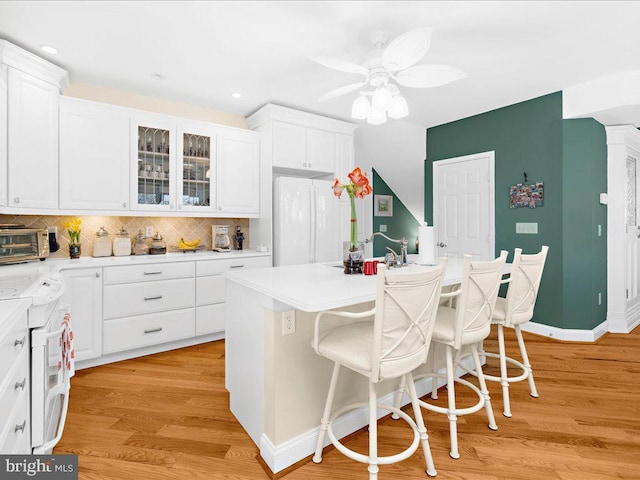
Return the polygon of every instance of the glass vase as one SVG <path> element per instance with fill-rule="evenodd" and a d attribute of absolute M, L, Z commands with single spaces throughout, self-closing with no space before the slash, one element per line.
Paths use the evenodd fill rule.
<path fill-rule="evenodd" d="M 70 244 L 69 247 L 69 255 L 71 259 L 76 259 L 80 258 L 81 254 L 81 245 L 79 244 Z"/>
<path fill-rule="evenodd" d="M 343 241 L 343 256 L 344 274 L 359 274 L 363 273 L 364 259 L 364 242 L 357 242 L 353 243 L 350 241 Z"/>

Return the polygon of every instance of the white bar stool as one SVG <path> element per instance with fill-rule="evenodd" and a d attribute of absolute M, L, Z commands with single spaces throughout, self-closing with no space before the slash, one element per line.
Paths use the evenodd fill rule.
<path fill-rule="evenodd" d="M 478 353 L 477 344 L 485 339 L 490 334 L 491 322 L 507 255 L 507 251 L 502 251 L 500 257 L 492 261 L 472 261 L 471 255 L 465 255 L 462 278 L 460 288 L 454 292 L 441 294 L 441 298 L 455 297 L 455 306 L 439 305 L 432 338 L 432 342 L 444 345 L 446 358 L 446 374 L 438 373 L 434 358 L 433 368 L 431 372 L 414 376 L 414 380 L 425 378 L 432 378 L 432 398 L 437 400 L 437 378 L 446 378 L 448 398 L 447 408 L 438 406 L 419 400 L 421 408 L 448 415 L 450 430 L 450 456 L 455 459 L 459 458 L 457 434 L 457 417 L 474 413 L 485 407 L 490 429 L 497 430 L 489 394 L 483 374 L 482 367 Z M 460 362 L 463 347 L 468 347 L 474 360 L 475 372 L 479 382 L 480 388 L 465 379 L 455 377 L 456 369 Z M 471 407 L 461 408 L 456 407 L 455 382 L 464 385 L 472 389 L 478 395 L 478 402 Z M 397 392 L 395 406 L 400 406 L 406 387 L 403 377 Z"/>
<path fill-rule="evenodd" d="M 421 443 L 425 459 L 427 475 L 436 475 L 427 435 L 411 371 L 426 362 L 434 326 L 434 321 L 447 260 L 442 258 L 438 266 L 426 272 L 400 272 L 388 271 L 382 264 L 378 268 L 376 305 L 372 310 L 360 313 L 333 311 L 321 312 L 316 317 L 313 347 L 317 354 L 335 362 L 313 461 L 320 464 L 326 433 L 336 449 L 351 459 L 368 464 L 369 478 L 373 480 L 378 478 L 379 465 L 395 463 L 410 457 Z M 414 431 L 414 439 L 409 448 L 395 455 L 379 457 L 377 446 L 377 408 L 387 409 L 407 422 Z M 332 423 L 339 415 L 359 407 L 369 407 L 369 455 L 364 455 L 347 448 L 336 438 L 332 429 Z M 368 401 L 347 405 L 332 413 L 332 406 L 339 374 L 342 366 L 369 378 Z M 399 378 L 405 376 L 416 421 L 398 408 L 377 403 L 376 384 L 385 379 Z M 322 330 L 321 324 L 328 316 L 359 320 L 353 323 Z"/>
<path fill-rule="evenodd" d="M 503 415 L 508 418 L 512 416 L 510 404 L 509 384 L 527 379 L 529 384 L 531 397 L 537 398 L 538 394 L 520 326 L 532 318 L 548 250 L 548 246 L 543 246 L 539 254 L 523 255 L 520 248 L 515 249 L 510 278 L 500 283 L 509 283 L 506 298 L 498 297 L 492 321 L 497 327 L 499 354 L 484 351 L 479 354 L 494 358 L 499 358 L 501 375 L 498 377 L 485 374 L 485 379 L 490 381 L 499 382 L 502 388 L 504 408 Z M 509 327 L 514 329 L 519 346 L 522 362 L 506 355 L 504 336 L 504 327 Z M 521 374 L 508 376 L 507 363 L 521 370 Z M 472 374 L 476 373 L 462 367 L 466 371 Z"/>

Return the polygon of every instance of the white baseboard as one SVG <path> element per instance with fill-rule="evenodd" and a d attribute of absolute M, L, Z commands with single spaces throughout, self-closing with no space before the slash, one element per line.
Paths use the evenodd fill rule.
<path fill-rule="evenodd" d="M 603 335 L 608 332 L 608 323 L 606 320 L 591 330 L 581 329 L 564 329 L 533 322 L 531 321 L 521 325 L 521 330 L 524 331 L 563 341 L 588 342 L 594 342 Z"/>
<path fill-rule="evenodd" d="M 629 310 L 625 312 L 610 313 L 607 315 L 608 331 L 614 333 L 629 333 L 640 324 L 640 304 L 637 304 Z"/>
<path fill-rule="evenodd" d="M 274 474 L 313 454 L 315 450 L 320 428 L 319 426 L 278 445 L 274 445 L 268 437 L 263 433 L 260 439 L 260 455 Z M 334 421 L 332 428 L 337 438 L 341 438 L 368 425 L 368 413 L 366 408 L 359 408 L 342 415 Z M 421 397 L 431 392 L 431 379 L 424 378 L 415 382 L 417 394 Z M 395 391 L 378 399 L 378 403 L 393 405 L 395 400 Z M 468 368 L 473 368 L 473 359 L 466 358 L 461 361 Z M 378 418 L 388 415 L 389 411 L 382 409 L 378 409 Z M 405 394 L 402 402 L 403 406 L 409 403 L 409 397 Z M 466 372 L 459 368 L 455 376 L 463 376 Z M 443 379 L 438 378 L 438 387 L 442 386 L 447 382 Z M 324 446 L 329 445 L 330 441 L 327 435 Z M 439 373 L 445 373 L 444 368 Z"/>

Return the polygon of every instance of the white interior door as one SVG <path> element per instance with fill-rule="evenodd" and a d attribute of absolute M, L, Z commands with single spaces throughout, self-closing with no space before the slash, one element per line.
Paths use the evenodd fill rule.
<path fill-rule="evenodd" d="M 476 260 L 489 260 L 495 258 L 495 229 L 494 220 L 495 204 L 494 181 L 494 152 L 481 153 L 438 161 L 433 164 L 434 174 L 433 179 L 434 185 L 434 222 L 436 229 L 436 243 L 438 255 L 450 258 L 461 258 L 466 254 L 471 254 Z"/>
<path fill-rule="evenodd" d="M 627 311 L 640 302 L 640 285 L 639 278 L 640 265 L 639 244 L 640 230 L 638 227 L 638 207 L 637 196 L 639 183 L 638 160 L 640 156 L 634 151 L 630 149 L 626 159 L 626 241 L 625 241 L 627 264 L 626 271 L 626 289 Z"/>

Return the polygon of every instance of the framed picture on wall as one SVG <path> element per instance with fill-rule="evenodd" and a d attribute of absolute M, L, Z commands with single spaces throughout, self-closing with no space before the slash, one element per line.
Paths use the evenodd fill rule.
<path fill-rule="evenodd" d="M 374 195 L 374 202 L 375 206 L 374 213 L 375 216 L 380 216 L 389 217 L 393 216 L 393 195 Z"/>

